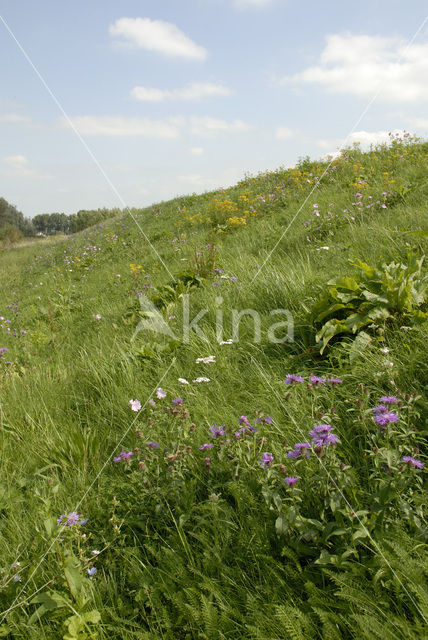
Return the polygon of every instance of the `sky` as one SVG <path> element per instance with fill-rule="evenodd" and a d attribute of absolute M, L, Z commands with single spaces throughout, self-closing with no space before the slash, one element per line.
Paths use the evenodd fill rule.
<path fill-rule="evenodd" d="M 428 25 L 426 0 L 295 1 L 287 0 L 101 0 L 62 2 L 48 0 L 1 0 L 0 7 L 0 194 L 27 216 L 50 212 L 74 213 L 80 209 L 104 207 L 143 207 L 182 195 L 229 187 L 247 175 L 292 166 L 302 157 L 320 158 L 358 140 L 366 146 L 388 140 L 388 133 L 406 131 L 426 138 L 428 131 Z"/>

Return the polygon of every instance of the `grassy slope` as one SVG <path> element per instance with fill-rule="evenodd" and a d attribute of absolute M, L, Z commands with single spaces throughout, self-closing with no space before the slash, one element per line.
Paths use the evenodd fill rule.
<path fill-rule="evenodd" d="M 408 248 L 422 256 L 425 242 L 420 232 L 426 213 L 428 144 L 409 143 L 364 154 L 351 149 L 332 165 L 300 211 L 301 205 L 328 164 L 306 162 L 294 171 L 280 171 L 246 179 L 226 192 L 181 198 L 133 213 L 159 255 L 154 253 L 128 214 L 53 245 L 4 251 L 0 256 L 0 314 L 9 322 L 0 327 L 0 347 L 10 348 L 0 361 L 2 476 L 1 564 L 7 573 L 1 609 L 7 609 L 24 586 L 26 598 L 52 580 L 50 588 L 65 594 L 62 566 L 64 550 L 45 553 L 57 532 L 56 517 L 75 508 L 89 518 L 84 539 L 70 526 L 64 541 L 83 565 L 90 549 L 108 547 L 97 563 L 98 575 L 80 587 L 91 594 L 91 606 L 102 613 L 99 638 L 423 638 L 423 597 L 421 589 L 426 562 L 424 525 L 405 518 L 394 500 L 392 510 L 348 560 L 314 564 L 322 549 L 339 555 L 356 544 L 336 542 L 342 533 L 320 546 L 308 522 L 305 531 L 275 531 L 275 519 L 295 501 L 309 519 L 328 522 L 317 495 L 328 490 L 330 468 L 354 508 L 364 509 L 370 498 L 374 461 L 367 454 L 373 427 L 368 409 L 385 393 L 421 395 L 427 380 L 424 326 L 403 330 L 398 324 L 378 335 L 350 364 L 348 344 L 334 346 L 322 359 L 313 350 L 314 338 L 306 315 L 330 277 L 354 273 L 347 260 L 357 257 L 371 264 L 405 259 Z M 195 250 L 207 256 L 206 244 L 216 245 L 216 265 L 237 282 L 211 274 L 191 293 L 191 318 L 204 307 L 211 310 L 201 325 L 210 342 L 192 334 L 189 344 L 179 343 L 173 351 L 161 351 L 164 340 L 141 332 L 132 342 L 139 291 L 172 282 L 161 261 L 174 276 L 192 271 Z M 261 429 L 265 441 L 256 440 L 233 455 L 239 460 L 239 474 L 223 450 L 198 451 L 199 444 L 209 441 L 209 424 L 224 424 L 235 428 L 242 413 L 251 418 L 259 408 L 275 420 Z M 321 466 L 313 455 L 308 465 L 288 466 L 284 444 L 308 439 L 307 431 L 318 422 L 330 421 L 341 440 L 336 453 Z M 36 609 L 24 600 L 6 618 L 14 638 L 62 638 L 63 609 L 29 624 L 28 615 Z M 255 308 L 262 316 L 262 342 L 254 345 L 251 323 L 243 321 L 239 343 L 219 346 L 215 334 L 214 317 L 217 296 L 222 296 L 227 340 L 231 309 Z M 181 395 L 191 419 L 175 418 L 157 406 L 149 424 L 146 415 L 131 426 L 135 416 L 126 405 L 131 397 L 145 401 L 158 385 L 168 391 L 167 400 Z M 266 338 L 270 309 L 285 308 L 295 314 L 296 343 L 274 346 Z M 162 446 L 145 454 L 148 473 L 139 471 L 136 454 L 132 465 L 114 465 L 109 458 L 123 434 L 126 451 L 140 444 L 134 428 Z M 285 374 L 340 376 L 345 382 L 335 390 L 295 388 L 285 401 Z M 277 470 L 261 470 L 258 462 L 262 451 L 273 452 L 276 464 L 287 463 L 287 473 L 301 478 L 292 495 Z M 358 191 L 388 205 L 362 211 L 361 219 L 343 221 Z M 423 491 L 419 475 L 406 494 L 420 516 Z M 181 303 L 178 299 L 164 311 L 174 329 L 180 327 Z M 324 215 L 330 210 L 338 216 L 315 229 L 314 203 Z M 213 232 L 217 224 L 233 216 L 247 219 L 246 225 L 229 223 L 221 234 Z M 180 445 L 193 446 L 193 452 L 165 463 L 164 454 L 176 454 Z M 418 399 L 414 424 L 422 430 L 426 406 Z M 177 379 L 208 376 L 212 382 L 182 386 Z M 12 581 L 11 563 L 19 558 L 21 583 Z M 352 481 L 340 475 L 339 462 L 352 467 Z M 195 364 L 196 357 L 216 355 L 216 364 Z M 255 280 L 255 275 L 286 228 L 286 233 Z M 137 352 L 147 346 L 155 352 L 152 358 L 141 358 Z M 131 273 L 130 264 L 142 265 L 144 273 Z M 210 471 L 202 461 L 208 454 L 212 458 Z M 7 326 L 18 329 L 16 337 L 7 333 Z"/>

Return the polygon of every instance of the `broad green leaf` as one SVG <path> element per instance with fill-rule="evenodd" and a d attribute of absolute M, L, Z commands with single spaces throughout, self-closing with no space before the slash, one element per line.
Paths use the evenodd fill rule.
<path fill-rule="evenodd" d="M 331 286 L 339 287 L 353 291 L 359 291 L 360 287 L 359 283 L 353 278 L 348 276 L 346 277 L 341 277 L 333 279 L 327 282 L 327 286 L 333 285 Z"/>

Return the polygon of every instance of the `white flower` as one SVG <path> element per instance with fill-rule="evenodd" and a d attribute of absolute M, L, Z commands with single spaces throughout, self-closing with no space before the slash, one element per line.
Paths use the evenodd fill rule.
<path fill-rule="evenodd" d="M 229 339 L 225 341 L 221 341 L 220 344 L 220 345 L 224 345 L 233 344 L 233 339 Z"/>
<path fill-rule="evenodd" d="M 317 251 L 322 250 L 329 250 L 329 247 L 327 246 L 322 246 L 318 248 L 317 247 Z"/>
<path fill-rule="evenodd" d="M 380 349 L 381 352 L 385 354 L 388 354 L 389 353 L 389 349 L 386 347 L 384 347 Z"/>
<path fill-rule="evenodd" d="M 162 399 L 166 397 L 167 393 L 163 389 L 159 388 L 156 391 L 156 395 L 158 399 Z"/>
<path fill-rule="evenodd" d="M 180 382 L 182 384 L 189 384 L 189 383 L 186 379 L 182 378 L 178 378 L 178 382 Z"/>
<path fill-rule="evenodd" d="M 100 552 L 101 551 L 94 549 L 96 550 L 92 550 L 91 553 L 94 555 L 98 555 Z"/>
<path fill-rule="evenodd" d="M 206 357 L 197 358 L 195 363 L 202 363 L 206 364 L 215 362 L 215 356 L 210 356 Z"/>
<path fill-rule="evenodd" d="M 206 382 L 210 382 L 210 379 L 206 377 L 199 377 L 193 380 L 194 383 Z"/>
<path fill-rule="evenodd" d="M 141 404 L 139 400 L 137 399 L 133 400 L 130 400 L 128 404 L 129 404 L 132 410 L 137 412 L 138 411 L 141 409 Z"/>

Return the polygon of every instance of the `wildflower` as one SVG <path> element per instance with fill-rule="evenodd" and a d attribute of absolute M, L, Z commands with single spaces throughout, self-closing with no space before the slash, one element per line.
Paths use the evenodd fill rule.
<path fill-rule="evenodd" d="M 237 282 L 238 278 L 234 276 L 231 276 L 230 279 L 232 282 Z"/>
<path fill-rule="evenodd" d="M 154 441 L 147 441 L 145 445 L 151 448 L 159 448 L 160 444 Z"/>
<path fill-rule="evenodd" d="M 186 379 L 182 378 L 178 378 L 178 382 L 180 382 L 182 384 L 189 384 L 189 383 Z"/>
<path fill-rule="evenodd" d="M 256 418 L 256 422 L 260 423 L 271 424 L 273 423 L 273 419 L 269 416 L 262 416 Z"/>
<path fill-rule="evenodd" d="M 271 465 L 274 460 L 274 456 L 270 453 L 263 453 L 262 456 L 261 460 L 259 464 L 261 467 L 265 469 L 271 466 Z"/>
<path fill-rule="evenodd" d="M 213 448 L 214 445 L 211 443 L 204 443 L 198 448 L 201 450 L 203 450 Z"/>
<path fill-rule="evenodd" d="M 62 515 L 57 519 L 57 523 L 61 525 L 69 526 L 73 526 L 73 525 L 78 523 L 80 517 L 78 513 L 76 512 L 71 512 L 68 516 L 64 515 Z M 65 522 L 64 518 L 66 518 Z"/>
<path fill-rule="evenodd" d="M 220 283 L 218 281 L 214 281 L 216 282 L 213 282 L 213 286 L 219 286 Z"/>
<path fill-rule="evenodd" d="M 12 579 L 12 580 L 14 583 L 19 582 L 21 582 L 21 576 L 19 574 L 15 574 Z"/>
<path fill-rule="evenodd" d="M 101 314 L 97 313 L 99 314 L 95 314 L 93 317 L 98 320 L 100 320 L 102 318 Z"/>
<path fill-rule="evenodd" d="M 96 567 L 90 567 L 92 568 L 88 568 L 87 571 L 88 575 L 91 576 L 95 575 L 97 572 L 97 571 Z"/>
<path fill-rule="evenodd" d="M 333 385 L 334 386 L 338 384 L 344 383 L 343 382 L 343 380 L 338 378 L 331 377 L 327 379 L 327 382 Z"/>
<path fill-rule="evenodd" d="M 310 453 L 304 450 L 310 448 L 310 443 L 306 442 L 304 443 L 298 443 L 294 445 L 294 450 L 287 453 L 287 457 L 290 458 L 296 458 L 300 456 L 304 455 L 308 458 L 310 458 Z"/>
<path fill-rule="evenodd" d="M 323 377 L 315 376 L 311 376 L 310 378 L 310 382 L 314 384 L 316 386 L 321 385 L 325 385 L 326 381 Z"/>
<path fill-rule="evenodd" d="M 239 419 L 239 424 L 244 425 L 248 427 L 250 427 L 251 426 L 247 417 L 248 416 L 242 415 Z"/>
<path fill-rule="evenodd" d="M 179 397 L 176 398 L 172 400 L 172 404 L 177 405 L 181 405 L 183 402 L 183 398 Z"/>
<path fill-rule="evenodd" d="M 284 479 L 286 483 L 287 484 L 290 486 L 293 485 L 297 483 L 298 479 L 297 477 L 287 477 Z"/>
<path fill-rule="evenodd" d="M 117 457 L 113 458 L 113 461 L 116 462 L 116 463 L 121 461 L 122 460 L 129 460 L 129 458 L 133 455 L 133 451 L 127 452 L 123 450 L 122 451 Z"/>
<path fill-rule="evenodd" d="M 394 423 L 398 422 L 399 418 L 398 414 L 389 411 L 388 407 L 385 405 L 380 405 L 373 408 L 374 419 L 375 423 L 379 425 L 384 426 L 390 423 Z"/>
<path fill-rule="evenodd" d="M 94 555 L 99 555 L 100 553 L 100 551 L 95 549 L 96 550 L 92 550 L 91 553 Z"/>
<path fill-rule="evenodd" d="M 303 377 L 292 374 L 288 374 L 286 375 L 285 384 L 293 384 L 299 382 L 304 382 L 304 378 Z"/>
<path fill-rule="evenodd" d="M 423 469 L 424 468 L 424 464 L 419 460 L 411 456 L 404 456 L 403 458 L 402 456 L 402 461 L 408 464 L 410 464 L 417 468 Z"/>
<path fill-rule="evenodd" d="M 2 348 L 0 348 L 0 356 L 7 352 L 8 350 L 8 348 L 4 347 Z"/>
<path fill-rule="evenodd" d="M 207 382 L 210 382 L 210 379 L 206 377 L 199 377 L 195 379 L 192 381 L 195 383 Z"/>
<path fill-rule="evenodd" d="M 389 396 L 382 396 L 380 399 L 380 401 L 384 403 L 389 404 L 399 403 L 400 401 L 400 399 L 395 396 L 391 396 L 393 395 Z"/>
<path fill-rule="evenodd" d="M 231 344 L 233 343 L 233 339 L 229 339 L 225 341 L 222 341 L 221 340 L 220 345 L 226 345 Z"/>
<path fill-rule="evenodd" d="M 210 426 L 210 430 L 212 435 L 212 437 L 216 438 L 217 437 L 223 437 L 225 434 L 225 425 L 221 425 L 219 426 L 215 424 Z"/>
<path fill-rule="evenodd" d="M 156 395 L 158 399 L 162 399 L 166 397 L 167 393 L 163 389 L 159 388 L 156 391 Z"/>
<path fill-rule="evenodd" d="M 381 352 L 385 354 L 388 354 L 389 353 L 389 349 L 386 347 L 384 347 L 380 349 Z"/>
<path fill-rule="evenodd" d="M 335 434 L 331 433 L 332 427 L 331 425 L 317 425 L 308 433 L 312 437 L 313 445 L 317 447 L 329 446 L 338 442 L 338 438 Z"/>
<path fill-rule="evenodd" d="M 153 407 L 157 406 L 156 405 L 156 403 L 153 399 L 149 399 L 148 402 L 149 405 Z"/>
<path fill-rule="evenodd" d="M 215 361 L 215 356 L 210 356 L 206 357 L 197 358 L 195 363 L 205 363 L 203 364 L 214 363 Z"/>
<path fill-rule="evenodd" d="M 141 408 L 141 404 L 139 400 L 137 399 L 133 400 L 131 399 L 128 403 L 133 411 L 138 412 Z"/>

